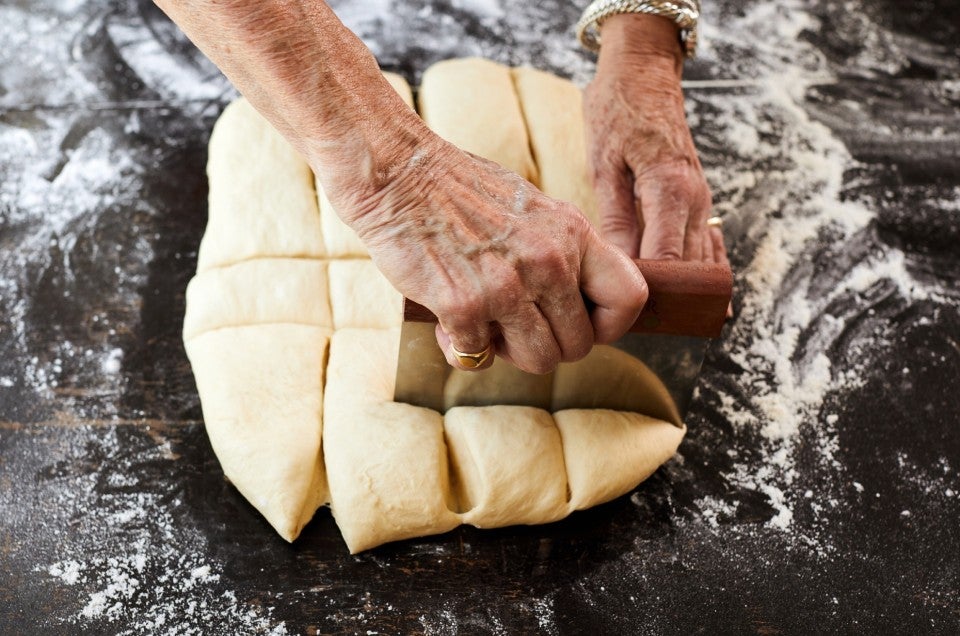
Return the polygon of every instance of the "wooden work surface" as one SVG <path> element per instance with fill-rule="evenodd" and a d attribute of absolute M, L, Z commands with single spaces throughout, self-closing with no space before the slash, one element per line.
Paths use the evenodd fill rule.
<path fill-rule="evenodd" d="M 689 117 L 727 234 L 736 271 L 735 318 L 710 349 L 680 454 L 630 495 L 549 526 L 482 531 L 469 528 L 349 556 L 328 511 L 322 509 L 293 546 L 284 543 L 223 477 L 204 432 L 200 405 L 180 338 L 185 293 L 205 224 L 206 144 L 214 119 L 235 93 L 150 2 L 49 0 L 0 6 L 0 366 L 0 634 L 491 633 L 960 633 L 960 220 L 960 15 L 953 1 L 764 2 L 705 0 L 704 56 L 687 66 Z M 592 64 L 569 40 L 578 2 L 332 2 L 372 47 L 383 65 L 416 83 L 429 62 L 478 53 L 512 64 L 529 63 L 585 82 Z"/>

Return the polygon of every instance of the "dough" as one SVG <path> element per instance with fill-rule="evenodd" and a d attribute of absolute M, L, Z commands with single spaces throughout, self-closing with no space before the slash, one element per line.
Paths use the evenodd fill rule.
<path fill-rule="evenodd" d="M 528 407 L 499 405 L 452 408 L 446 414 L 393 401 L 402 300 L 332 212 L 301 159 L 243 100 L 227 108 L 215 129 L 210 148 L 210 218 L 201 250 L 197 275 L 188 287 L 184 340 L 200 393 L 208 435 L 226 475 L 286 540 L 293 541 L 320 505 L 329 504 L 351 553 L 405 538 L 445 532 L 464 522 L 483 528 L 548 522 L 627 493 L 675 452 L 685 429 L 645 415 L 603 410 L 560 410 L 584 383 L 561 367 L 555 375 L 526 381 L 518 392 L 552 397 L 555 413 Z M 474 60 L 445 63 L 428 71 L 422 102 L 466 144 L 503 163 L 514 162 L 530 179 L 536 175 L 509 70 L 491 63 Z M 565 161 L 550 164 L 547 152 L 566 152 L 566 146 L 548 136 L 564 134 L 564 111 L 544 111 L 528 122 L 536 153 L 551 176 Z M 596 358 L 593 383 L 619 392 L 649 391 L 644 374 Z M 443 390 L 482 393 L 483 376 L 452 373 Z M 571 100 L 570 86 L 536 76 L 535 81 L 555 86 Z M 409 101 L 410 90 L 396 76 L 390 80 Z"/>
<path fill-rule="evenodd" d="M 275 323 L 296 323 L 330 328 L 333 324 L 332 313 L 329 301 L 327 276 L 328 262 L 324 260 L 300 259 L 271 259 L 245 261 L 221 268 L 210 269 L 197 274 L 187 287 L 186 302 L 190 308 L 185 317 L 183 331 L 184 339 L 188 340 L 204 332 L 225 327 Z"/>
<path fill-rule="evenodd" d="M 392 401 L 400 330 L 374 330 L 340 329 L 333 336 L 325 397 L 327 404 L 325 413 L 324 456 L 329 458 L 327 466 L 333 514 L 351 552 L 358 552 L 388 541 L 445 532 L 461 524 L 453 510 L 443 429 L 443 417 L 435 411 Z"/>
<path fill-rule="evenodd" d="M 186 347 L 201 398 L 207 433 L 225 474 L 251 504 L 258 509 L 284 539 L 293 541 L 321 504 L 329 500 L 321 445 L 325 362 L 330 330 L 314 326 L 283 324 L 265 324 L 212 330 L 188 340 Z"/>
<path fill-rule="evenodd" d="M 574 364 L 561 363 L 555 372 L 552 389 L 552 410 L 558 411 L 570 408 L 601 404 L 608 408 L 626 411 L 632 409 L 682 427 L 682 422 L 673 399 L 666 387 L 652 370 L 641 361 L 625 352 L 609 346 L 595 346 L 585 358 Z M 590 380 L 599 377 L 608 378 L 603 382 L 591 382 Z"/>
<path fill-rule="evenodd" d="M 567 482 L 561 438 L 551 413 L 531 407 L 498 405 L 487 407 L 457 407 L 447 412 L 444 419 L 452 466 L 453 484 L 464 522 L 484 529 L 516 524 L 534 524 L 545 523 L 562 518 L 568 514 Z"/>
<path fill-rule="evenodd" d="M 571 82 L 542 71 L 527 67 L 513 68 L 512 75 L 521 106 L 539 176 L 539 185 L 543 192 L 552 197 L 570 202 L 577 206 L 595 227 L 599 228 L 597 203 L 591 182 L 586 149 L 586 139 L 581 90 Z"/>
<path fill-rule="evenodd" d="M 241 98 L 227 107 L 215 126 L 211 136 L 207 168 L 209 183 L 208 225 L 198 255 L 198 272 L 254 258 L 273 257 L 297 257 L 320 258 L 325 256 L 313 175 L 308 165 L 286 141 L 246 100 Z"/>
<path fill-rule="evenodd" d="M 561 435 L 568 481 L 571 494 L 570 510 L 581 510 L 609 501 L 631 490 L 638 483 L 644 480 L 673 455 L 685 432 L 683 428 L 641 414 L 597 409 L 559 411 L 554 416 Z"/>
<path fill-rule="evenodd" d="M 444 61 L 433 65 L 424 73 L 419 93 L 419 111 L 427 125 L 443 138 L 464 150 L 493 161 L 534 183 L 538 183 L 536 165 L 531 154 L 527 132 L 509 68 L 481 58 L 470 58 Z"/>
<path fill-rule="evenodd" d="M 367 328 L 380 328 L 399 327 L 402 322 L 402 295 L 394 289 L 384 276 L 369 259 L 351 259 L 349 260 L 332 260 L 329 264 L 329 278 L 333 326 L 337 329 L 348 327 Z"/>

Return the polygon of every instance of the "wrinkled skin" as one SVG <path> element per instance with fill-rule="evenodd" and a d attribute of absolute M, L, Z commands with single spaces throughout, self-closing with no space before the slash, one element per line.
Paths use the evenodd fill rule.
<path fill-rule="evenodd" d="M 559 362 L 577 360 L 586 355 L 595 342 L 611 342 L 634 322 L 647 296 L 646 285 L 634 264 L 618 249 L 601 239 L 575 206 L 549 198 L 519 176 L 485 160 L 438 141 L 438 150 L 424 154 L 388 187 L 360 205 L 344 205 L 358 214 L 354 224 L 376 264 L 402 293 L 413 299 L 422 299 L 440 318 L 436 336 L 451 365 L 461 366 L 451 351 L 450 344 L 463 352 L 479 352 L 492 343 L 497 354 L 527 372 L 550 373 Z M 589 315 L 580 291 L 595 305 Z"/>

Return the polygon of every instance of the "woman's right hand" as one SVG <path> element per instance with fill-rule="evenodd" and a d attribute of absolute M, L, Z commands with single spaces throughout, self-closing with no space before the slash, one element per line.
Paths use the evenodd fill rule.
<path fill-rule="evenodd" d="M 402 294 L 432 310 L 438 317 L 437 339 L 451 366 L 463 368 L 452 353 L 451 345 L 461 352 L 480 352 L 491 344 L 495 353 L 526 372 L 550 373 L 559 362 L 581 359 L 595 343 L 613 342 L 633 324 L 647 298 L 647 287 L 637 267 L 622 251 L 603 240 L 574 205 L 549 198 L 525 180 L 495 164 L 461 151 L 424 129 L 414 147 L 394 150 L 403 158 L 389 162 L 387 169 L 366 159 L 364 171 L 336 170 L 342 177 L 323 185 L 342 218 L 357 230 L 378 267 Z M 381 187 L 360 197 L 351 194 L 365 190 L 355 179 L 368 183 L 380 181 Z M 593 306 L 589 314 L 582 296 L 589 298 Z M 393 175 L 385 182 L 376 175 Z"/>

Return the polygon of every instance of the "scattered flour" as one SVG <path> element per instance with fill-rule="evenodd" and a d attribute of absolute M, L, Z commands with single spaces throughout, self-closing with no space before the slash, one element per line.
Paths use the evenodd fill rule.
<path fill-rule="evenodd" d="M 556 621 L 553 598 L 548 596 L 533 600 L 533 609 L 536 616 L 541 633 L 546 634 L 558 634 L 559 630 Z"/>
<path fill-rule="evenodd" d="M 76 585 L 84 580 L 81 574 L 81 564 L 73 560 L 67 560 L 51 565 L 47 570 L 48 574 L 61 580 L 68 585 Z"/>
<path fill-rule="evenodd" d="M 52 483 L 49 495 L 65 513 L 80 515 L 82 522 L 74 531 L 96 535 L 106 527 L 112 536 L 133 537 L 126 544 L 77 545 L 72 541 L 61 544 L 61 560 L 35 568 L 63 584 L 76 589 L 81 598 L 80 609 L 66 620 L 82 632 L 94 625 L 109 625 L 111 634 L 133 635 L 142 633 L 198 636 L 211 633 L 215 624 L 221 633 L 288 635 L 284 624 L 271 619 L 271 608 L 242 603 L 235 592 L 221 586 L 221 564 L 210 560 L 207 537 L 177 521 L 182 501 L 171 493 L 130 492 L 129 485 L 137 480 L 129 476 L 158 461 L 167 469 L 174 468 L 168 444 L 129 447 L 133 443 L 120 438 L 117 428 L 80 426 L 75 431 L 78 443 L 68 451 L 77 455 L 64 461 L 82 461 L 85 455 L 103 456 L 110 472 L 80 473 L 66 483 Z M 97 485 L 105 481 L 112 487 L 105 490 Z"/>
<path fill-rule="evenodd" d="M 739 161 L 707 170 L 709 181 L 721 187 L 719 210 L 727 219 L 749 224 L 756 243 L 753 260 L 738 272 L 740 301 L 737 318 L 723 345 L 732 360 L 744 370 L 737 384 L 750 389 L 734 395 L 716 386 L 722 414 L 740 431 L 759 433 L 764 454 L 759 463 L 754 455 L 735 462 L 729 480 L 741 487 L 764 493 L 775 512 L 767 526 L 786 531 L 793 521 L 793 501 L 799 496 L 790 489 L 797 476 L 794 454 L 804 424 L 815 419 L 825 394 L 848 382 L 846 378 L 834 376 L 829 359 L 820 350 L 806 358 L 797 351 L 800 338 L 822 314 L 829 301 L 809 291 L 811 281 L 794 275 L 820 230 L 829 226 L 846 238 L 861 230 L 873 216 L 861 203 L 841 201 L 842 176 L 851 159 L 844 146 L 825 126 L 811 120 L 800 104 L 812 73 L 789 64 L 775 65 L 777 57 L 765 58 L 761 51 L 790 41 L 796 49 L 804 46 L 796 36 L 811 24 L 811 18 L 794 3 L 762 3 L 755 6 L 736 23 L 708 35 L 712 42 L 731 40 L 763 23 L 777 24 L 778 37 L 757 42 L 760 59 L 770 59 L 770 68 L 752 69 L 757 81 L 749 94 L 733 99 L 723 95 L 701 97 L 723 130 L 720 143 L 738 156 Z M 711 501 L 703 517 L 715 528 L 719 514 L 731 512 Z M 828 428 L 821 429 L 819 444 L 828 462 L 833 445 Z M 815 57 L 811 51 L 791 51 L 791 59 Z M 819 79 L 825 71 L 815 69 L 812 76 Z M 757 166 L 745 174 L 742 166 Z"/>
<path fill-rule="evenodd" d="M 105 374 L 114 375 L 120 371 L 123 352 L 121 348 L 113 348 L 104 359 L 102 365 L 102 369 Z"/>
<path fill-rule="evenodd" d="M 956 294 L 914 279 L 907 269 L 903 253 L 893 247 L 878 248 L 850 267 L 839 284 L 826 291 L 818 289 L 807 260 L 826 232 L 838 243 L 856 241 L 876 215 L 867 202 L 843 197 L 844 172 L 856 164 L 843 144 L 827 127 L 811 119 L 801 104 L 810 85 L 832 80 L 828 63 L 799 34 L 817 24 L 802 2 L 755 3 L 739 18 L 715 30 L 706 14 L 704 55 L 709 56 L 716 46 L 743 47 L 745 34 L 767 34 L 747 38 L 755 50 L 736 71 L 752 78 L 745 94 L 695 93 L 691 101 L 694 121 L 709 116 L 722 132 L 714 144 L 735 154 L 738 159 L 708 169 L 708 180 L 716 186 L 719 211 L 731 225 L 746 228 L 746 239 L 755 243 L 752 260 L 738 271 L 738 317 L 722 344 L 730 359 L 743 370 L 732 393 L 728 385 L 712 387 L 722 412 L 738 436 L 758 435 L 762 455 L 746 454 L 735 460 L 727 479 L 743 488 L 765 494 L 775 513 L 766 525 L 777 530 L 791 530 L 805 489 L 796 490 L 799 445 L 815 449 L 819 462 L 834 471 L 843 470 L 836 460 L 838 414 L 819 412 L 829 394 L 854 389 L 863 381 L 857 369 L 835 370 L 824 352 L 841 331 L 846 320 L 828 313 L 839 299 L 852 300 L 880 282 L 893 285 L 904 300 L 924 299 L 956 304 Z M 732 504 L 710 499 L 698 501 L 706 524 L 714 527 Z"/>
<path fill-rule="evenodd" d="M 37 278 L 45 276 L 51 289 L 59 290 L 63 307 L 79 307 L 71 289 L 88 281 L 77 277 L 76 258 L 87 258 L 87 237 L 94 236 L 98 226 L 112 222 L 120 206 L 135 206 L 131 199 L 145 168 L 128 148 L 104 128 L 93 127 L 75 139 L 80 115 L 53 117 L 40 112 L 35 115 L 42 122 L 27 129 L 0 123 L 0 164 L 10 169 L 0 184 L 0 202 L 17 249 L 0 251 L 0 310 L 9 322 L 9 330 L 5 335 L 16 346 L 18 365 L 6 367 L 0 360 L 0 372 L 6 372 L 11 387 L 16 377 L 22 378 L 27 388 L 42 397 L 52 398 L 59 387 L 71 384 L 76 374 L 99 368 L 106 372 L 96 392 L 107 396 L 120 388 L 119 360 L 123 353 L 111 342 L 117 334 L 107 317 L 96 314 L 91 317 L 101 342 L 94 343 L 89 334 L 77 334 L 89 343 L 82 349 L 66 336 L 38 339 L 26 328 L 34 311 L 51 312 L 49 297 L 43 308 L 33 305 Z M 113 280 L 104 280 L 103 302 L 116 307 L 128 307 L 131 320 L 137 311 L 138 287 L 142 285 L 153 253 L 149 241 L 140 239 L 133 249 L 99 254 L 102 263 L 114 262 Z M 62 324 L 55 328 L 75 332 L 84 325 Z M 60 154 L 48 149 L 67 146 Z"/>
<path fill-rule="evenodd" d="M 719 528 L 721 523 L 731 520 L 735 517 L 737 509 L 737 504 L 728 502 L 714 497 L 704 497 L 694 501 L 705 521 L 714 529 Z"/>
<path fill-rule="evenodd" d="M 505 13 L 500 0 L 452 0 L 452 5 L 456 8 L 471 12 L 485 19 L 494 20 L 504 17 Z"/>

